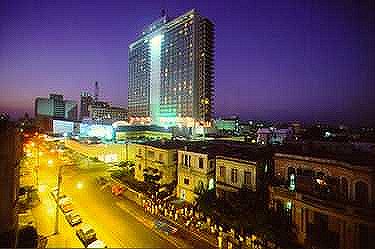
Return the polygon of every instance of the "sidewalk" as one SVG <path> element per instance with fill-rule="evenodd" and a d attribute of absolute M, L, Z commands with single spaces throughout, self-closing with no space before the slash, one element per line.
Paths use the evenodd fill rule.
<path fill-rule="evenodd" d="M 126 193 L 122 196 L 127 199 L 121 201 L 127 202 L 126 206 L 131 206 L 132 210 L 126 209 L 123 204 L 118 204 L 121 208 L 131 214 L 141 222 L 150 228 L 154 227 L 153 221 L 157 219 L 164 219 L 173 224 L 179 229 L 181 237 L 184 237 L 183 240 L 180 239 L 181 246 L 176 247 L 186 246 L 190 247 L 203 248 L 217 248 L 217 241 L 214 235 L 207 232 L 202 231 L 198 231 L 195 229 L 188 229 L 183 225 L 168 217 L 161 215 L 153 215 L 150 213 L 144 211 L 142 206 L 129 196 L 127 196 L 131 193 Z M 112 182 L 123 185 L 129 190 L 132 190 L 127 186 L 126 186 L 119 181 L 112 178 Z M 186 240 L 190 242 L 190 245 L 186 244 Z M 130 192 L 135 192 L 134 189 Z M 137 195 L 134 193 L 130 194 L 133 195 Z M 170 238 L 170 236 L 167 237 Z"/>
<path fill-rule="evenodd" d="M 141 210 L 139 210 L 139 208 L 136 204 L 131 201 L 127 200 L 122 200 L 118 202 L 115 204 L 123 210 L 131 215 L 148 228 L 151 229 L 156 232 L 159 236 L 168 241 L 172 244 L 177 248 L 193 248 L 193 246 L 185 241 L 175 237 L 176 236 L 168 235 L 155 229 L 154 225 L 154 221 L 158 218 L 152 216 L 152 215 L 148 214 Z"/>

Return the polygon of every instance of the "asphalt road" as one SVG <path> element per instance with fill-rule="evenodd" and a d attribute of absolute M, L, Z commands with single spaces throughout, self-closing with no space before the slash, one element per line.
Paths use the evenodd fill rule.
<path fill-rule="evenodd" d="M 95 180 L 95 176 L 102 174 L 104 169 L 81 169 L 75 166 L 67 166 L 63 168 L 62 188 L 62 192 L 73 199 L 74 209 L 79 212 L 84 222 L 89 224 L 95 229 L 98 239 L 102 240 L 106 243 L 108 247 L 115 247 L 159 248 L 169 248 L 174 246 L 166 240 L 162 239 L 156 232 L 148 228 L 143 224 L 127 212 L 120 208 L 118 204 L 118 199 L 96 185 Z M 40 163 L 39 178 L 41 203 L 38 207 L 34 208 L 33 212 L 37 219 L 38 229 L 45 235 L 52 234 L 54 230 L 55 212 L 55 204 L 50 193 L 51 189 L 57 185 L 57 169 L 59 163 L 55 155 L 46 152 L 41 158 Z M 67 223 L 60 210 L 60 216 L 59 235 L 50 237 L 48 247 L 83 247 L 81 243 L 75 235 L 75 230 Z M 55 162 L 51 165 L 47 163 L 50 158 Z"/>

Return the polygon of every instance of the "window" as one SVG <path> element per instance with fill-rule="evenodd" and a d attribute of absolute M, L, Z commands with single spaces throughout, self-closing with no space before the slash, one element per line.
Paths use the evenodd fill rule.
<path fill-rule="evenodd" d="M 236 184 L 237 182 L 237 178 L 238 170 L 236 169 L 232 169 L 231 172 L 231 183 L 232 183 Z"/>
<path fill-rule="evenodd" d="M 244 172 L 244 184 L 248 186 L 251 186 L 251 172 Z"/>
<path fill-rule="evenodd" d="M 149 159 L 153 159 L 155 154 L 154 151 L 149 151 L 148 150 L 147 155 Z"/>
<path fill-rule="evenodd" d="M 159 155 L 159 161 L 162 162 L 163 162 L 163 154 L 161 152 Z"/>
<path fill-rule="evenodd" d="M 358 181 L 355 185 L 355 200 L 360 204 L 366 206 L 368 203 L 368 187 L 366 183 L 361 181 Z"/>
<path fill-rule="evenodd" d="M 225 177 L 225 167 L 224 166 L 220 166 L 219 171 L 220 178 L 221 177 Z"/>
<path fill-rule="evenodd" d="M 184 165 L 190 167 L 191 156 L 187 155 L 184 155 Z"/>
<path fill-rule="evenodd" d="M 203 169 L 204 163 L 203 158 L 199 158 L 199 168 L 202 169 Z"/>
<path fill-rule="evenodd" d="M 342 179 L 341 177 L 341 191 L 342 197 L 344 200 L 348 200 L 348 183 L 347 179 L 343 177 Z"/>
<path fill-rule="evenodd" d="M 189 185 L 189 179 L 188 178 L 184 178 L 184 183 L 185 185 Z"/>
<path fill-rule="evenodd" d="M 139 171 L 140 170 L 142 169 L 141 164 L 138 165 L 138 166 Z"/>
<path fill-rule="evenodd" d="M 289 190 L 294 191 L 296 187 L 295 182 L 295 174 L 293 173 L 289 175 Z"/>

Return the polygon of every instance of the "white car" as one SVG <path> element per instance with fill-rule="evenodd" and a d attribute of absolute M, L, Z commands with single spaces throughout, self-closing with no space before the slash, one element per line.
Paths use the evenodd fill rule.
<path fill-rule="evenodd" d="M 62 197 L 64 198 L 60 198 L 59 202 L 58 202 L 60 206 L 66 205 L 68 204 L 72 204 L 72 199 L 69 197 Z"/>
<path fill-rule="evenodd" d="M 104 242 L 100 240 L 97 240 L 89 244 L 87 248 L 107 248 L 106 244 Z"/>

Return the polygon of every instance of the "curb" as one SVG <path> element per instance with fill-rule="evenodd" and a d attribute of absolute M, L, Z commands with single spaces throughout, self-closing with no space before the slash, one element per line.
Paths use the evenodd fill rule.
<path fill-rule="evenodd" d="M 139 217 L 139 215 L 134 212 L 129 210 L 129 208 L 125 207 L 123 203 L 119 202 L 116 202 L 116 205 L 123 210 L 128 213 L 144 225 L 148 228 L 152 230 L 162 238 L 166 240 L 176 247 L 179 248 L 192 248 L 192 246 L 188 245 L 185 243 L 181 241 L 177 241 L 177 239 L 171 239 L 173 238 L 161 232 L 154 229 L 154 225 L 153 222 L 148 219 Z"/>
<path fill-rule="evenodd" d="M 191 234 L 199 239 L 204 241 L 215 248 L 217 248 L 217 244 L 206 238 L 206 235 L 203 235 L 198 233 L 194 231 L 188 230 L 182 225 L 167 217 L 162 217 L 165 219 L 187 232 Z M 110 176 L 111 181 L 115 183 L 125 187 L 128 191 L 139 194 L 138 192 L 128 186 L 124 184 L 120 181 L 111 177 Z M 129 212 L 129 210 L 124 210 L 130 213 L 133 216 L 138 219 L 137 217 Z M 128 200 L 134 202 L 138 207 L 139 205 L 135 202 L 127 198 Z M 151 228 L 153 228 L 153 223 L 152 226 Z M 163 236 L 165 236 L 164 233 Z M 143 223 L 142 220 L 141 222 Z"/>

